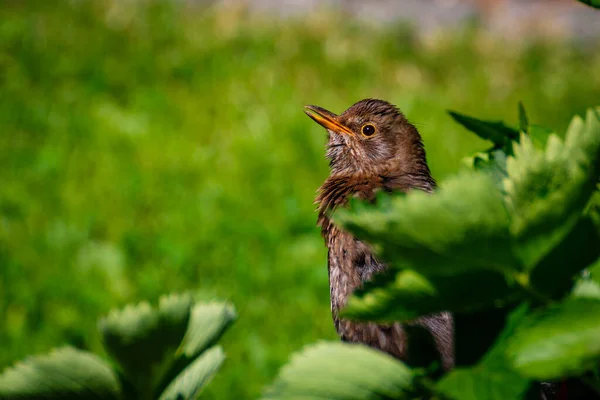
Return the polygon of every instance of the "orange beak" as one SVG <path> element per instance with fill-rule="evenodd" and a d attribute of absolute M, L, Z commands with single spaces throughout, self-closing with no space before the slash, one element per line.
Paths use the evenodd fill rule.
<path fill-rule="evenodd" d="M 327 110 L 317 106 L 309 105 L 305 107 L 305 113 L 311 118 L 319 124 L 325 128 L 331 131 L 341 134 L 346 134 L 354 137 L 354 133 L 347 127 L 343 125 L 337 121 L 337 115 Z"/>

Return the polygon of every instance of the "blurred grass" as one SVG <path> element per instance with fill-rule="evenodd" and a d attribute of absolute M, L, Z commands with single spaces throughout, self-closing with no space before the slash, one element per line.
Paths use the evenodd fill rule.
<path fill-rule="evenodd" d="M 532 121 L 564 130 L 572 114 L 598 103 L 600 59 L 599 42 L 580 48 L 566 41 L 500 42 L 476 26 L 419 39 L 408 27 L 359 25 L 334 14 L 320 14 L 294 21 L 252 16 L 241 8 L 212 11 L 175 2 L 90 0 L 86 1 L 4 2 L 0 15 L 0 366 L 66 342 L 101 351 L 95 324 L 99 315 L 128 302 L 156 298 L 163 293 L 199 288 L 208 295 L 232 300 L 241 316 L 223 342 L 230 359 L 205 394 L 206 398 L 255 398 L 293 351 L 320 338 L 336 338 L 329 313 L 325 249 L 315 224 L 313 194 L 328 173 L 322 150 L 326 134 L 302 113 L 302 104 L 318 104 L 339 113 L 360 98 L 377 97 L 395 102 L 422 131 L 434 175 L 440 179 L 458 169 L 461 157 L 485 145 L 453 123 L 444 111 L 450 108 L 480 117 L 516 121 L 516 103 L 523 99 Z"/>

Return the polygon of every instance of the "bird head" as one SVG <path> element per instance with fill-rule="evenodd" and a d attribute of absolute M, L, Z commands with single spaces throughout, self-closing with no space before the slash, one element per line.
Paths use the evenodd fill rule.
<path fill-rule="evenodd" d="M 356 175 L 384 177 L 388 179 L 408 179 L 412 176 L 426 178 L 432 182 L 421 137 L 417 130 L 394 105 L 382 100 L 366 99 L 356 103 L 339 115 L 317 106 L 305 106 L 305 113 L 328 131 L 328 139 L 326 155 L 330 162 L 331 176 L 340 175 Z"/>

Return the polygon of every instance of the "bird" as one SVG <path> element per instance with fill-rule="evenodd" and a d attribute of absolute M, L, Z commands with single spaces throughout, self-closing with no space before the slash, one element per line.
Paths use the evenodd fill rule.
<path fill-rule="evenodd" d="M 391 323 L 359 322 L 340 318 L 340 313 L 351 294 L 376 275 L 387 270 L 386 264 L 377 258 L 369 244 L 358 239 L 335 224 L 328 215 L 334 210 L 346 206 L 349 199 L 354 197 L 367 201 L 374 201 L 378 192 L 408 192 L 412 190 L 420 190 L 431 193 L 435 190 L 436 184 L 428 166 L 423 141 L 418 131 L 395 105 L 383 100 L 368 98 L 357 102 L 339 115 L 318 106 L 311 105 L 305 106 L 305 114 L 327 130 L 326 157 L 329 162 L 329 175 L 318 190 L 315 200 L 318 213 L 317 222 L 328 250 L 328 272 L 330 292 L 330 307 L 335 328 L 342 341 L 364 344 L 389 354 L 409 364 L 420 356 L 410 351 L 411 332 L 417 329 L 428 334 L 430 342 L 443 370 L 449 371 L 454 365 L 453 321 L 450 313 L 442 312 L 422 317 L 408 323 Z"/>

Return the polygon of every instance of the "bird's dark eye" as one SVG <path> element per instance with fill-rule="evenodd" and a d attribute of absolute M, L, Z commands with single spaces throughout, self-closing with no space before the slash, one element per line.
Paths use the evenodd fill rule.
<path fill-rule="evenodd" d="M 376 131 L 375 127 L 371 124 L 365 124 L 361 129 L 361 131 L 364 136 L 369 137 L 374 135 Z"/>

